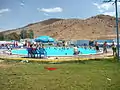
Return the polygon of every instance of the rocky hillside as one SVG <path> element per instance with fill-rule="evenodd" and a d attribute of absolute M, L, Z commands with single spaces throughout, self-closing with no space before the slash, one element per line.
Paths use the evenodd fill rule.
<path fill-rule="evenodd" d="M 7 31 L 4 31 L 4 34 L 6 34 L 14 32 L 20 33 L 20 31 L 24 29 L 25 30 L 32 30 L 34 31 L 35 37 L 42 35 L 48 35 L 53 37 L 57 39 L 64 39 L 68 40 L 75 39 L 79 40 L 82 39 L 111 39 L 116 37 L 115 22 L 115 18 L 107 15 L 96 15 L 98 16 L 91 17 L 87 19 L 83 20 L 79 19 L 51 19 L 36 23 L 33 23 L 21 28 L 16 29 Z M 119 25 L 120 27 L 120 24 Z M 119 29 L 120 31 L 120 28 Z"/>

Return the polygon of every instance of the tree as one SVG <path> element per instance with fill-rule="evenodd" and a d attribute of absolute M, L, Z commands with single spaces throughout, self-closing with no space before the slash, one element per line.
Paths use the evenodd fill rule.
<path fill-rule="evenodd" d="M 26 30 L 22 30 L 20 33 L 21 40 L 22 39 L 28 38 L 27 37 L 27 31 Z"/>
<path fill-rule="evenodd" d="M 34 34 L 33 30 L 29 30 L 29 38 L 32 39 L 34 38 Z"/>
<path fill-rule="evenodd" d="M 8 40 L 19 40 L 20 38 L 19 34 L 18 34 L 15 32 L 11 33 L 7 35 Z"/>
<path fill-rule="evenodd" d="M 0 33 L 0 40 L 4 40 L 4 34 L 2 33 Z"/>

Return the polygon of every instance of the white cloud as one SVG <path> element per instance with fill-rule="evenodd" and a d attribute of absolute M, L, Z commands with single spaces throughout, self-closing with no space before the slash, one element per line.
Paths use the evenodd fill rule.
<path fill-rule="evenodd" d="M 101 11 L 101 13 L 105 11 L 103 10 L 99 10 L 100 13 Z"/>
<path fill-rule="evenodd" d="M 115 12 L 106 12 L 102 13 L 105 15 L 115 16 Z"/>
<path fill-rule="evenodd" d="M 37 8 L 38 11 L 50 13 L 62 12 L 63 10 L 63 9 L 59 7 L 54 7 L 56 8 L 43 8 L 41 9 Z"/>
<path fill-rule="evenodd" d="M 114 8 L 114 6 L 113 4 L 112 6 L 113 2 L 108 2 L 110 3 L 101 3 L 103 4 L 93 3 L 93 5 L 94 5 L 100 10 L 109 10 Z"/>
<path fill-rule="evenodd" d="M 40 11 L 40 8 L 37 8 L 38 11 Z"/>
<path fill-rule="evenodd" d="M 49 14 L 45 13 L 43 14 L 46 16 L 51 16 Z"/>
<path fill-rule="evenodd" d="M 93 3 L 93 5 L 97 7 L 99 13 L 112 16 L 115 16 L 115 4 L 114 6 L 113 2 L 110 2 L 106 3 L 101 3 L 103 4 Z M 120 2 L 118 2 L 118 11 L 120 8 Z"/>
<path fill-rule="evenodd" d="M 1 28 L 0 27 L 0 32 L 5 31 L 5 29 Z"/>
<path fill-rule="evenodd" d="M 11 10 L 7 8 L 5 9 L 0 9 L 0 14 L 7 12 L 9 12 Z"/>
<path fill-rule="evenodd" d="M 21 7 L 22 6 L 26 5 L 24 3 L 20 3 Z"/>

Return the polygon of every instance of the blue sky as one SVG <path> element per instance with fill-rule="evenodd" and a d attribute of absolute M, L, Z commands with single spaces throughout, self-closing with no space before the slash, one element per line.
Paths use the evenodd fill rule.
<path fill-rule="evenodd" d="M 89 17 L 94 16 L 98 14 L 102 14 L 114 16 L 115 12 L 114 11 L 114 5 L 111 4 L 113 3 L 102 3 L 102 0 L 0 0 L 0 30 L 4 30 L 17 28 L 22 27 L 30 23 L 38 22 L 44 20 L 51 18 L 77 18 L 84 19 Z M 118 3 L 118 6 L 120 6 L 120 3 Z"/>

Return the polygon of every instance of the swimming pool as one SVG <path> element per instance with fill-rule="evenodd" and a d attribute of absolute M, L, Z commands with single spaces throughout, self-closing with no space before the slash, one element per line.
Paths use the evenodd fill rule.
<path fill-rule="evenodd" d="M 55 48 L 57 47 L 47 47 L 49 48 L 45 48 L 46 52 L 47 52 L 47 56 L 73 56 L 73 52 L 74 54 L 73 49 L 74 48 L 67 48 L 63 49 L 60 47 Z M 96 54 L 96 50 L 90 49 L 78 48 L 81 53 L 79 54 L 81 55 L 85 55 Z M 17 50 L 12 50 L 12 54 L 24 55 L 28 55 L 26 54 L 28 53 L 26 49 L 21 49 Z"/>

